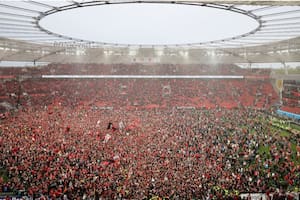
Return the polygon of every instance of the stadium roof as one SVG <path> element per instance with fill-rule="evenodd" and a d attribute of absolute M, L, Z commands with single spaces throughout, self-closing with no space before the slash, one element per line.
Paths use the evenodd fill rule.
<path fill-rule="evenodd" d="M 60 57 L 59 61 L 63 61 L 62 56 L 67 55 L 81 56 L 80 60 L 82 61 L 94 59 L 91 51 L 98 55 L 104 54 L 108 55 L 112 54 L 117 55 L 143 54 L 143 57 L 152 57 L 162 51 L 164 55 L 179 54 L 185 57 L 187 51 L 189 55 L 223 56 L 227 56 L 228 61 L 235 57 L 235 62 L 284 62 L 288 61 L 293 62 L 299 62 L 300 41 L 300 1 L 262 1 L 258 0 L 254 1 L 243 1 L 245 0 L 233 1 L 226 0 L 218 1 L 208 1 L 210 0 L 198 1 L 191 0 L 185 1 L 125 1 L 121 0 L 109 1 L 91 1 L 81 0 L 59 1 L 50 1 L 28 0 L 26 1 L 2 1 L 0 4 L 0 49 L 2 55 L 1 60 L 52 61 Z M 72 37 L 52 31 L 41 25 L 41 20 L 57 13 L 61 13 L 69 10 L 80 9 L 86 7 L 120 4 L 166 4 L 187 5 L 211 8 L 229 11 L 249 17 L 257 22 L 257 26 L 253 29 L 245 33 L 226 38 L 201 42 L 173 44 L 125 44 L 104 42 Z M 69 58 L 64 58 L 67 63 Z M 148 50 L 154 48 L 153 52 Z M 222 62 L 227 62 L 221 58 Z"/>

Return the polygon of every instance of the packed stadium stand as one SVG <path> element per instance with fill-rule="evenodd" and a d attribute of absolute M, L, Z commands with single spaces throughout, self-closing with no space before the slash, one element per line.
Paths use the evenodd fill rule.
<path fill-rule="evenodd" d="M 268 108 L 278 101 L 278 96 L 273 88 L 269 78 L 270 70 L 254 70 L 242 69 L 234 65 L 213 67 L 198 65 L 200 66 L 159 65 L 153 66 L 109 65 L 79 66 L 60 65 L 56 66 L 51 66 L 40 69 L 29 69 L 25 72 L 21 69 L 12 69 L 8 68 L 2 71 L 2 77 L 15 76 L 2 82 L 1 98 L 9 103 L 36 106 L 40 106 L 52 104 L 55 99 L 60 98 L 61 103 L 65 105 L 76 105 L 80 104 L 130 108 L 139 107 L 143 108 L 154 107 L 162 108 L 166 107 L 189 106 L 197 108 L 214 108 L 219 107 L 232 108 L 245 107 Z M 62 74 L 66 75 L 70 74 L 83 75 L 112 75 L 116 74 L 121 75 L 125 74 L 130 75 L 217 75 L 241 75 L 246 78 L 226 79 L 213 79 L 209 78 L 201 79 L 133 79 L 129 78 L 124 80 L 116 79 L 73 79 L 69 80 L 63 79 L 46 79 L 41 77 L 40 74 L 49 75 Z M 21 81 L 18 76 L 23 77 Z"/>
<path fill-rule="evenodd" d="M 282 110 L 287 111 L 293 113 L 300 114 L 300 81 L 298 80 L 285 80 L 283 83 L 283 92 L 282 96 L 283 104 Z"/>

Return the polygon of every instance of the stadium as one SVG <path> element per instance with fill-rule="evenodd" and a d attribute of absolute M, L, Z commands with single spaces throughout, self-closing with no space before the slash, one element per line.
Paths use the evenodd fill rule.
<path fill-rule="evenodd" d="M 255 200 L 300 199 L 300 1 L 292 0 L 255 1 L 237 0 L 134 1 L 128 0 L 63 0 L 59 1 L 21 0 L 19 1 L 0 1 L 0 199 L 152 199 L 198 199 L 203 200 L 240 199 Z"/>

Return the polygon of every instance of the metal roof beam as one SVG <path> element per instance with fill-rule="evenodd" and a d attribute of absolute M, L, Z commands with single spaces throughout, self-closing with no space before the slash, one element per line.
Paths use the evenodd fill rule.
<path fill-rule="evenodd" d="M 62 38 L 53 39 L 55 38 L 52 39 L 37 39 L 33 40 L 29 39 L 26 39 L 26 41 L 36 42 L 37 41 L 51 41 L 54 42 L 52 41 L 56 42 L 54 41 L 60 41 L 64 40 L 65 41 L 70 41 Z"/>
<path fill-rule="evenodd" d="M 291 33 L 298 33 L 300 37 L 300 28 L 298 31 L 294 31 L 286 29 L 281 29 L 285 31 L 261 31 L 256 34 L 267 34 L 272 33 L 270 34 L 275 33 L 282 33 L 286 34 Z"/>
<path fill-rule="evenodd" d="M 18 14 L 4 12 L 0 12 L 0 15 L 11 16 L 11 17 L 15 17 L 26 18 L 33 19 L 36 17 L 26 15 Z"/>
<path fill-rule="evenodd" d="M 17 30 L 22 31 L 41 31 L 39 29 L 34 27 L 32 28 L 24 28 L 10 27 L 9 26 L 5 27 L 5 25 L 0 25 L 0 30 L 14 30 L 19 31 Z"/>
<path fill-rule="evenodd" d="M 276 8 L 279 6 L 266 6 L 264 7 L 258 8 L 256 9 L 250 10 L 248 11 L 253 13 L 254 12 L 258 12 L 267 10 Z"/>
<path fill-rule="evenodd" d="M 41 50 L 41 48 L 37 47 L 32 47 L 28 46 L 30 47 L 22 46 L 24 47 L 17 46 L 13 46 L 9 48 L 21 50 L 27 51 L 25 50 L 34 51 Z M 0 46 L 0 47 L 5 48 L 7 48 L 7 46 L 1 45 Z M 44 50 L 47 51 L 49 50 Z"/>
<path fill-rule="evenodd" d="M 20 42 L 18 41 L 14 41 L 14 42 L 12 41 L 0 40 L 0 47 L 7 48 L 9 47 L 17 49 L 23 49 L 36 50 L 40 50 L 42 49 L 47 51 L 54 50 L 52 49 L 56 47 L 51 46 L 41 46 L 36 44 Z"/>
<path fill-rule="evenodd" d="M 35 62 L 41 59 L 55 54 L 58 53 L 62 52 L 66 50 L 66 48 L 62 48 L 62 49 L 57 50 L 49 53 L 45 55 L 35 58 L 34 61 Z"/>
<path fill-rule="evenodd" d="M 247 42 L 243 41 L 245 42 L 237 40 L 233 40 L 231 41 L 227 41 L 230 43 L 235 43 L 247 45 L 248 44 L 259 45 L 262 43 L 256 42 Z M 226 43 L 228 42 L 223 42 Z"/>
<path fill-rule="evenodd" d="M 290 38 L 291 37 L 295 37 L 300 36 L 298 34 L 290 35 L 285 35 L 287 34 L 282 35 L 278 34 L 279 35 L 270 35 L 264 34 L 260 35 L 256 34 L 258 35 L 252 35 L 248 37 L 251 37 L 256 38 L 257 37 L 261 38 L 262 37 L 266 37 L 271 38 L 276 37 L 274 38 L 281 37 L 285 37 Z"/>
<path fill-rule="evenodd" d="M 25 1 L 25 2 L 36 5 L 41 6 L 47 8 L 54 9 L 59 11 L 60 9 L 57 7 L 47 4 L 43 2 L 44 3 L 35 1 L 29 0 L 27 1 Z"/>
<path fill-rule="evenodd" d="M 299 20 L 300 18 L 300 17 L 291 17 L 289 18 L 285 18 L 275 19 L 263 21 L 264 25 L 266 23 L 273 22 L 286 21 Z"/>
<path fill-rule="evenodd" d="M 6 18 L 0 18 L 0 21 L 9 21 L 23 23 L 28 23 L 33 24 L 36 22 L 34 21 L 29 21 L 16 19 Z"/>
<path fill-rule="evenodd" d="M 0 25 L 8 26 L 13 27 L 24 27 L 28 28 L 37 27 L 34 25 L 30 25 L 18 24 L 4 23 L 0 22 Z"/>
<path fill-rule="evenodd" d="M 265 31 L 280 30 L 288 30 L 299 29 L 300 31 L 300 26 L 291 26 L 293 27 L 289 27 L 279 28 L 281 27 L 277 28 L 271 28 L 273 27 L 269 28 L 268 27 L 264 27 L 259 31 Z"/>
<path fill-rule="evenodd" d="M 18 7 L 17 6 L 13 6 L 5 4 L 0 3 L 0 7 L 4 7 L 16 10 L 20 10 L 26 12 L 34 13 L 38 14 L 42 14 L 42 12 L 30 9 Z"/>
<path fill-rule="evenodd" d="M 300 25 L 300 22 L 296 22 L 294 23 L 282 23 L 272 24 L 268 24 L 268 27 L 274 27 L 275 26 L 276 27 L 277 26 L 281 27 L 279 26 L 285 26 L 296 25 Z M 265 25 L 261 26 L 264 27 L 264 26 Z"/>
<path fill-rule="evenodd" d="M 271 17 L 281 15 L 285 15 L 289 14 L 300 13 L 300 10 L 293 10 L 291 11 L 280 12 L 274 13 L 269 14 L 261 15 L 262 18 L 269 17 Z"/>
<path fill-rule="evenodd" d="M 274 42 L 278 41 L 276 42 L 283 40 L 281 39 L 276 40 L 272 39 L 268 38 L 269 39 L 263 38 L 240 38 L 239 40 L 254 41 L 263 41 L 270 42 L 270 41 Z"/>
<path fill-rule="evenodd" d="M 47 35 L 40 36 L 34 35 L 29 36 L 31 35 L 18 36 L 20 35 L 16 36 L 10 36 L 10 38 L 55 38 L 55 36 Z"/>
<path fill-rule="evenodd" d="M 252 1 L 246 0 L 219 0 L 215 1 L 211 0 L 201 0 L 201 2 L 210 3 L 219 3 L 228 4 L 245 5 L 262 5 L 266 6 L 271 5 L 299 5 L 299 1 L 297 0 L 256 0 Z M 192 1 L 194 0 L 190 0 Z"/>
<path fill-rule="evenodd" d="M 1 31 L 0 29 L 0 34 L 25 34 L 40 35 L 45 35 L 46 33 L 38 31 L 38 30 L 34 32 L 35 31 L 30 31 L 26 32 L 22 31 L 5 31 L 7 30 Z"/>
<path fill-rule="evenodd" d="M 77 6 L 82 7 L 81 3 L 78 2 L 73 0 L 69 0 L 69 2 L 70 2 L 77 5 Z"/>

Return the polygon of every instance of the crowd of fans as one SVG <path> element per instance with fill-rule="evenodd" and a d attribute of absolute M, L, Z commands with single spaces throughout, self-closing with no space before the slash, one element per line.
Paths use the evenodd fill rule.
<path fill-rule="evenodd" d="M 0 84 L 1 89 L 0 96 L 19 109 L 1 116 L 0 133 L 0 192 L 25 191 L 32 197 L 59 199 L 148 199 L 152 198 L 187 199 L 239 199 L 241 193 L 262 193 L 284 196 L 286 191 L 298 191 L 300 183 L 300 135 L 284 135 L 277 129 L 272 127 L 268 119 L 270 108 L 278 99 L 269 80 L 234 79 L 230 80 L 136 80 L 132 79 L 124 80 L 111 79 L 93 80 L 66 80 L 28 79 L 22 80 L 9 80 Z M 239 73 L 264 75 L 269 72 L 262 70 L 249 72 L 235 67 L 222 67 L 219 74 Z M 181 74 L 185 70 L 180 66 L 162 66 L 158 68 L 151 68 L 156 75 L 158 69 L 163 74 Z M 101 66 L 100 72 L 127 74 L 133 71 L 122 65 L 113 67 Z M 84 69 L 75 65 L 72 73 L 81 73 L 98 70 L 89 65 Z M 45 69 L 24 70 L 19 73 L 41 74 L 46 73 Z M 58 67 L 52 66 L 50 74 L 65 72 L 66 66 Z M 204 65 L 198 72 L 204 74 L 210 74 Z M 140 73 L 149 73 L 145 67 L 138 69 Z"/>
<path fill-rule="evenodd" d="M 2 121 L 0 142 L 1 168 L 7 169 L 9 182 L 5 183 L 0 181 L 1 186 L 11 190 L 26 190 L 30 196 L 37 194 L 48 196 L 53 199 L 63 197 L 69 199 L 93 197 L 111 199 L 123 198 L 128 199 L 147 199 L 157 196 L 162 198 L 181 199 L 199 199 L 207 197 L 219 199 L 237 195 L 243 192 L 258 192 L 295 191 L 300 184 L 300 161 L 299 136 L 282 136 L 278 130 L 272 129 L 267 119 L 267 114 L 259 111 L 248 109 L 224 109 L 202 110 L 186 109 L 159 110 L 153 109 L 141 111 L 112 110 L 76 109 L 58 106 L 54 106 L 43 110 L 35 110 L 31 108 L 22 110 Z"/>
<path fill-rule="evenodd" d="M 133 75 L 152 75 L 156 74 L 163 75 L 250 75 L 260 77 L 268 76 L 269 70 L 242 69 L 234 65 L 209 67 L 205 65 L 192 65 L 182 66 L 178 65 L 136 66 L 123 65 L 51 65 L 41 68 L 25 68 L 21 69 L 7 68 L 1 71 L 1 76 L 9 76 L 13 75 L 17 78 L 0 82 L 0 100 L 9 102 L 12 104 L 19 104 L 32 106 L 49 104 L 58 99 L 68 105 L 82 103 L 87 104 L 96 102 L 100 102 L 104 105 L 117 105 L 122 107 L 127 106 L 146 105 L 164 107 L 171 105 L 212 108 L 217 106 L 226 107 L 253 106 L 259 108 L 264 108 L 273 104 L 279 98 L 268 79 L 232 79 L 228 80 L 220 79 L 216 80 L 208 79 L 194 79 L 190 80 L 182 79 L 135 80 L 131 79 L 124 80 L 112 79 L 76 80 L 65 80 L 41 79 L 41 75 L 69 74 L 86 75 L 90 74 L 99 75 Z"/>
<path fill-rule="evenodd" d="M 110 79 L 82 80 L 75 80 L 32 79 L 19 82 L 10 81 L 5 83 L 3 93 L 0 97 L 3 97 L 3 101 L 7 101 L 14 105 L 20 104 L 27 106 L 33 106 L 48 105 L 58 101 L 66 105 L 76 106 L 79 104 L 89 105 L 94 104 L 100 106 L 126 107 L 129 109 L 136 107 L 159 107 L 163 108 L 177 106 L 190 106 L 198 108 L 215 108 L 218 106 L 228 108 L 249 107 L 264 108 L 268 108 L 278 100 L 278 96 L 275 92 L 269 80 L 249 80 L 243 79 L 221 80 L 209 80 L 195 79 L 191 80 L 177 79 L 156 79 L 151 80 L 131 79 L 126 80 Z"/>
<path fill-rule="evenodd" d="M 284 80 L 283 83 L 282 99 L 282 103 L 283 105 L 281 109 L 285 111 L 290 112 L 297 114 L 300 114 L 300 81 L 294 80 Z"/>

